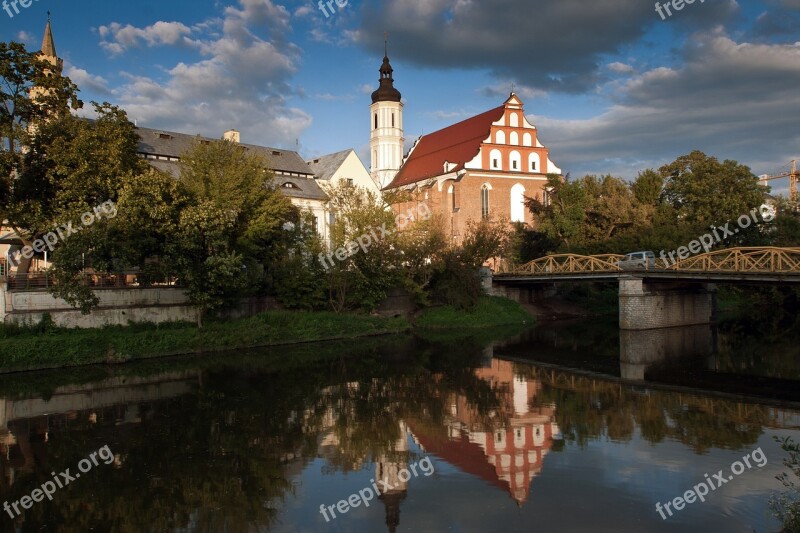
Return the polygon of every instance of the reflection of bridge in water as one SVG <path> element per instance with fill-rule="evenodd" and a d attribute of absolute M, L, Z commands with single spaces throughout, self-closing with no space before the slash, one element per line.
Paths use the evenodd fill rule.
<path fill-rule="evenodd" d="M 687 398 L 695 396 L 703 399 L 700 403 L 728 412 L 731 404 L 744 414 L 756 403 L 763 404 L 790 401 L 794 408 L 798 403 L 797 380 L 740 374 L 719 368 L 719 347 L 722 343 L 717 328 L 709 325 L 698 325 L 650 330 L 621 330 L 601 346 L 597 345 L 598 336 L 590 334 L 583 338 L 576 338 L 573 331 L 567 327 L 564 333 L 557 327 L 530 331 L 517 338 L 497 344 L 487 349 L 491 356 L 527 364 L 532 370 L 524 375 L 540 380 L 542 384 L 577 390 L 588 387 L 596 391 L 605 384 L 620 391 L 620 380 L 635 385 L 644 385 L 668 392 L 685 393 Z M 800 412 L 769 407 L 771 415 L 765 426 L 786 429 L 800 429 Z M 587 360 L 600 359 L 598 363 L 587 366 Z"/>
<path fill-rule="evenodd" d="M 658 259 L 654 267 L 634 270 L 624 270 L 617 264 L 624 256 L 612 254 L 589 256 L 569 254 L 547 256 L 522 265 L 502 263 L 497 272 L 483 281 L 493 293 L 506 296 L 521 302 L 533 302 L 545 292 L 546 286 L 561 282 L 619 282 L 619 326 L 625 330 L 638 330 L 713 323 L 715 307 L 715 284 L 775 284 L 800 283 L 800 248 L 763 247 L 759 248 L 733 248 L 702 254 L 671 263 Z"/>

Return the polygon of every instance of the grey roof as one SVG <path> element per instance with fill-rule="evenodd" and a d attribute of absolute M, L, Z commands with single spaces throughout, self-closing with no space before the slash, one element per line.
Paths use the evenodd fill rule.
<path fill-rule="evenodd" d="M 137 151 L 141 154 L 180 158 L 185 152 L 191 148 L 196 140 L 214 141 L 218 140 L 197 135 L 193 135 L 141 127 L 136 127 L 140 140 Z M 294 151 L 241 143 L 240 145 L 268 161 L 269 168 L 277 173 L 294 173 L 311 176 L 312 174 L 308 166 L 299 154 Z"/>
<path fill-rule="evenodd" d="M 147 162 L 153 167 L 161 171 L 166 172 L 170 174 L 175 178 L 180 178 L 180 162 L 174 161 L 152 160 L 147 159 Z"/>
<path fill-rule="evenodd" d="M 318 200 L 327 201 L 329 198 L 322 190 L 317 182 L 312 178 L 305 178 L 291 177 L 283 175 L 276 175 L 274 181 L 275 186 L 283 192 L 287 197 L 294 198 Z M 287 187 L 286 184 L 293 184 L 295 187 Z"/>
<path fill-rule="evenodd" d="M 307 162 L 309 166 L 317 179 L 328 181 L 332 178 L 334 173 L 339 169 L 346 159 L 354 150 L 351 148 L 346 150 L 318 157 Z"/>

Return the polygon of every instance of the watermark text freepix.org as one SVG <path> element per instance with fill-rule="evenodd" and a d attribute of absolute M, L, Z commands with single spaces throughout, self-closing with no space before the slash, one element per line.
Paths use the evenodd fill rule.
<path fill-rule="evenodd" d="M 741 229 L 746 229 L 753 224 L 759 224 L 758 213 L 761 217 L 761 221 L 768 223 L 775 219 L 776 213 L 775 208 L 769 205 L 762 205 L 761 207 L 752 209 L 750 213 L 739 217 L 735 223 L 740 227 L 731 229 L 731 221 L 721 226 L 710 226 L 712 232 L 704 234 L 697 239 L 692 241 L 686 246 L 682 246 L 675 250 L 668 252 L 661 250 L 659 256 L 664 262 L 667 267 L 681 260 L 689 258 L 691 254 L 699 254 L 701 249 L 707 254 L 712 247 L 722 241 L 739 233 Z M 678 259 L 674 258 L 676 254 Z"/>
<path fill-rule="evenodd" d="M 58 489 L 63 488 L 71 482 L 79 479 L 82 473 L 88 473 L 95 466 L 99 466 L 98 456 L 106 466 L 114 462 L 115 458 L 108 445 L 106 445 L 96 451 L 91 453 L 89 457 L 78 462 L 78 468 L 79 472 L 71 473 L 69 468 L 58 474 L 51 472 L 53 479 L 45 482 L 38 488 L 33 490 L 30 494 L 23 497 L 11 503 L 4 501 L 3 508 L 12 519 L 21 515 L 20 505 L 25 510 L 32 508 L 33 504 L 43 501 L 45 497 L 52 502 L 53 495 Z"/>
<path fill-rule="evenodd" d="M 350 0 L 320 0 L 318 4 L 320 11 L 324 14 L 325 18 L 329 18 L 333 14 L 337 12 L 334 7 L 334 3 L 341 9 L 347 6 Z M 328 13 L 326 6 L 330 10 L 331 14 Z"/>
<path fill-rule="evenodd" d="M 14 14 L 20 14 L 20 11 L 18 5 L 24 8 L 28 8 L 32 5 L 33 1 L 40 1 L 38 0 L 2 0 L 2 9 L 8 14 L 10 18 L 14 18 Z M 13 7 L 14 13 L 12 14 L 11 10 Z"/>
<path fill-rule="evenodd" d="M 667 16 L 672 16 L 672 11 L 671 13 L 670 7 L 676 11 L 680 11 L 684 8 L 686 4 L 693 4 L 696 0 L 671 0 L 671 2 L 666 2 L 662 6 L 659 1 L 655 3 L 655 10 L 660 16 L 662 20 L 666 20 L 666 16 L 664 14 L 662 10 L 666 10 Z M 700 0 L 700 3 L 704 3 L 705 0 Z"/>
<path fill-rule="evenodd" d="M 742 461 L 735 461 L 731 464 L 730 468 L 732 475 L 725 477 L 723 469 L 709 477 L 708 473 L 704 473 L 705 479 L 680 496 L 663 504 L 656 502 L 656 510 L 665 521 L 667 517 L 664 511 L 671 517 L 674 513 L 670 507 L 674 507 L 676 512 L 684 509 L 685 505 L 693 503 L 698 500 L 704 503 L 706 495 L 734 479 L 734 476 L 737 476 L 756 465 L 759 469 L 767 464 L 767 458 L 760 447 L 742 457 Z M 751 464 L 751 458 L 755 464 Z"/>
<path fill-rule="evenodd" d="M 376 244 L 388 236 L 393 234 L 394 230 L 387 228 L 387 224 L 383 223 L 380 227 L 372 228 L 367 232 L 327 255 L 323 253 L 319 254 L 319 260 L 327 272 L 334 264 L 334 256 L 337 261 L 342 261 L 356 254 L 360 250 L 366 253 L 371 245 Z M 426 204 L 422 203 L 415 208 L 410 209 L 406 214 L 399 214 L 395 219 L 396 228 L 402 231 L 410 222 L 418 220 L 428 220 L 433 215 L 430 209 Z"/>
<path fill-rule="evenodd" d="M 363 503 L 365 507 L 369 507 L 370 503 L 374 498 L 397 487 L 389 483 L 387 475 L 383 480 L 378 480 L 370 479 L 372 486 L 363 489 L 351 495 L 345 500 L 341 500 L 334 505 L 327 506 L 324 504 L 320 505 L 320 512 L 327 522 L 336 518 L 335 510 L 341 514 L 345 514 L 352 508 L 358 507 Z M 413 463 L 406 469 L 400 469 L 397 475 L 397 479 L 402 483 L 407 482 L 411 477 L 411 471 L 415 477 L 419 475 L 417 471 L 418 465 L 424 476 L 428 477 L 434 473 L 434 467 L 429 457 L 425 457 L 417 463 Z M 329 512 L 332 518 L 328 517 Z M 377 487 L 379 483 L 382 487 Z"/>
<path fill-rule="evenodd" d="M 46 247 L 51 253 L 59 241 L 64 241 L 72 235 L 79 232 L 85 227 L 91 226 L 97 220 L 104 218 L 114 218 L 117 214 L 117 208 L 113 201 L 109 200 L 96 207 L 91 212 L 87 211 L 80 218 L 83 227 L 79 226 L 74 227 L 72 222 L 67 223 L 44 235 L 41 239 L 37 239 L 33 241 L 32 246 L 26 246 L 19 250 L 9 255 L 9 264 L 16 267 L 20 261 L 20 256 L 26 259 L 31 259 L 35 252 L 40 253 L 44 252 Z"/>

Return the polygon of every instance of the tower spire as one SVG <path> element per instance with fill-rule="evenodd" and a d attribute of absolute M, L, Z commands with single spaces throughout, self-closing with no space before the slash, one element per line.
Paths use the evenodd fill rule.
<path fill-rule="evenodd" d="M 41 53 L 45 56 L 49 58 L 57 58 L 57 55 L 53 37 L 52 32 L 50 17 L 50 11 L 48 11 L 48 17 L 46 25 L 41 49 Z"/>

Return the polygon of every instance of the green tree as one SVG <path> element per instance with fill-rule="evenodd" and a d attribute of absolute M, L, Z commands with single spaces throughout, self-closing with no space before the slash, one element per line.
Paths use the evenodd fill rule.
<path fill-rule="evenodd" d="M 36 132 L 23 155 L 23 164 L 15 182 L 9 215 L 26 244 L 69 223 L 81 231 L 68 237 L 60 238 L 51 254 L 51 292 L 87 312 L 97 302 L 92 291 L 86 287 L 83 272 L 88 267 L 99 273 L 113 270 L 121 249 L 129 245 L 115 238 L 110 231 L 109 217 L 95 217 L 89 226 L 81 218 L 84 213 L 95 213 L 95 208 L 108 202 L 112 205 L 118 200 L 118 192 L 122 185 L 147 172 L 148 166 L 136 155 L 138 138 L 124 111 L 109 104 L 94 104 L 97 117 L 93 122 L 64 113 L 36 125 Z M 23 260 L 19 266 L 19 273 L 27 272 L 30 261 Z"/>
<path fill-rule="evenodd" d="M 15 42 L 0 42 L 0 126 L 0 222 L 8 217 L 5 211 L 9 204 L 10 197 L 16 175 L 23 169 L 23 148 L 29 146 L 34 126 L 39 126 L 48 120 L 61 117 L 69 114 L 69 109 L 80 109 L 83 103 L 77 98 L 78 87 L 69 78 L 57 75 L 52 72 L 52 65 L 42 59 L 35 53 L 28 52 L 23 44 Z M 31 99 L 31 90 L 35 87 L 41 89 L 35 99 Z M 10 220 L 11 225 L 15 224 L 15 220 Z"/>
<path fill-rule="evenodd" d="M 333 309 L 337 311 L 355 308 L 372 311 L 386 296 L 388 290 L 403 284 L 403 274 L 400 270 L 402 255 L 399 248 L 395 214 L 381 196 L 374 192 L 342 181 L 335 186 L 328 186 L 325 190 L 329 197 L 335 220 L 331 227 L 331 257 L 327 260 L 329 300 Z"/>
<path fill-rule="evenodd" d="M 689 154 L 678 157 L 675 161 L 660 168 L 659 173 L 665 180 L 663 200 L 674 207 L 679 220 L 704 226 L 736 220 L 739 216 L 748 214 L 750 210 L 761 205 L 769 188 L 759 185 L 758 179 L 748 167 L 732 160 L 721 161 L 696 150 Z"/>
<path fill-rule="evenodd" d="M 180 183 L 190 200 L 190 206 L 181 213 L 179 240 L 176 244 L 174 257 L 182 257 L 178 262 L 182 276 L 188 286 L 191 301 L 200 308 L 199 325 L 208 312 L 225 306 L 246 293 L 252 294 L 268 286 L 274 247 L 278 249 L 286 237 L 283 227 L 288 222 L 298 222 L 298 212 L 284 196 L 273 187 L 267 161 L 249 152 L 243 147 L 228 140 L 208 143 L 198 142 L 182 157 Z"/>
<path fill-rule="evenodd" d="M 550 238 L 559 242 L 568 250 L 585 245 L 585 240 L 583 231 L 586 221 L 586 210 L 588 206 L 589 199 L 581 182 L 569 180 L 569 174 L 566 178 L 553 174 L 548 174 L 547 188 L 549 201 L 545 202 L 544 198 L 526 198 L 526 205 L 538 222 L 538 229 Z"/>

